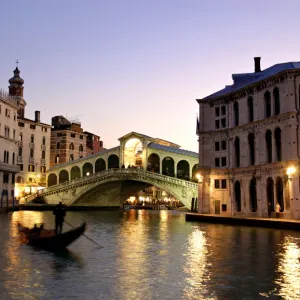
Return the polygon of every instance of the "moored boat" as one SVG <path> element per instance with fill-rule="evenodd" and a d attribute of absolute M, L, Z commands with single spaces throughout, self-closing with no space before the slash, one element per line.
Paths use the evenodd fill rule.
<path fill-rule="evenodd" d="M 31 245 L 50 251 L 59 251 L 64 249 L 82 235 L 85 231 L 86 223 L 84 223 L 80 226 L 69 231 L 65 232 L 61 234 L 56 234 L 54 230 L 48 230 L 41 228 L 35 228 L 37 227 L 31 229 L 23 226 L 19 222 L 18 226 L 19 232 L 23 235 L 25 242 Z"/>

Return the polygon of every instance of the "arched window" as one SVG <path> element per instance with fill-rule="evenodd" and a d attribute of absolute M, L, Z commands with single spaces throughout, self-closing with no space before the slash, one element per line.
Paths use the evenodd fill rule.
<path fill-rule="evenodd" d="M 74 144 L 72 143 L 70 143 L 70 147 L 69 145 L 70 150 L 74 150 Z"/>
<path fill-rule="evenodd" d="M 255 137 L 253 133 L 250 133 L 248 136 L 249 151 L 250 165 L 254 165 L 255 163 Z"/>
<path fill-rule="evenodd" d="M 276 89 L 275 87 L 273 91 L 274 103 L 274 113 L 275 115 L 279 115 L 280 113 L 280 99 L 279 90 L 276 86 Z"/>
<path fill-rule="evenodd" d="M 253 98 L 251 97 L 249 97 L 247 102 L 248 106 L 248 118 L 249 122 L 253 122 L 254 120 L 254 113 Z"/>
<path fill-rule="evenodd" d="M 235 140 L 234 144 L 235 150 L 235 163 L 236 167 L 240 167 L 240 141 L 239 137 L 236 137 Z"/>
<path fill-rule="evenodd" d="M 20 156 L 22 156 L 22 151 L 23 153 L 22 148 L 23 147 L 19 147 L 18 152 L 18 156 L 22 157 Z"/>
<path fill-rule="evenodd" d="M 234 126 L 238 126 L 239 124 L 239 105 L 237 101 L 235 102 L 234 103 L 234 108 L 233 106 L 234 110 Z"/>
<path fill-rule="evenodd" d="M 267 162 L 270 163 L 272 162 L 272 132 L 269 130 L 267 130 L 265 137 L 266 144 L 267 156 Z"/>
<path fill-rule="evenodd" d="M 264 95 L 265 105 L 265 117 L 267 118 L 271 116 L 271 95 L 269 91 L 266 91 Z"/>
<path fill-rule="evenodd" d="M 31 138 L 31 143 L 34 143 L 34 135 L 32 133 Z"/>
<path fill-rule="evenodd" d="M 42 151 L 42 159 L 45 159 L 45 151 Z"/>
<path fill-rule="evenodd" d="M 270 177 L 268 178 L 267 179 L 267 186 L 266 188 L 267 190 L 267 194 L 268 210 L 269 215 L 270 213 L 275 211 L 274 198 L 274 183 L 272 178 Z"/>
<path fill-rule="evenodd" d="M 34 150 L 32 149 L 30 149 L 30 158 L 33 158 L 34 156 Z"/>
<path fill-rule="evenodd" d="M 254 177 L 250 182 L 249 192 L 250 204 L 250 208 L 252 212 L 256 212 L 257 210 L 257 195 L 256 184 L 256 180 Z"/>
<path fill-rule="evenodd" d="M 12 164 L 15 165 L 15 153 L 13 153 Z"/>
<path fill-rule="evenodd" d="M 238 181 L 236 181 L 234 185 L 234 194 L 235 198 L 236 210 L 237 212 L 241 212 L 241 189 L 240 182 Z"/>
<path fill-rule="evenodd" d="M 4 159 L 3 160 L 5 164 L 6 162 L 6 149 L 4 152 Z"/>
<path fill-rule="evenodd" d="M 45 145 L 46 143 L 46 138 L 44 136 L 42 139 L 42 145 Z"/>
<path fill-rule="evenodd" d="M 83 146 L 82 143 L 79 147 L 79 152 L 83 152 Z"/>
<path fill-rule="evenodd" d="M 19 141 L 23 141 L 23 134 L 21 132 L 19 135 Z"/>
<path fill-rule="evenodd" d="M 57 154 L 55 160 L 56 164 L 59 164 L 59 160 L 60 160 L 59 154 Z"/>
<path fill-rule="evenodd" d="M 281 130 L 280 128 L 276 128 L 274 134 L 275 138 L 276 154 L 276 159 L 277 161 L 281 161 L 282 159 L 282 153 L 281 136 Z"/>
<path fill-rule="evenodd" d="M 284 203 L 283 186 L 283 182 L 281 177 L 277 177 L 276 182 L 276 194 L 277 202 L 280 206 L 280 211 L 283 212 L 285 207 L 284 208 Z"/>
<path fill-rule="evenodd" d="M 57 142 L 56 147 L 56 149 L 60 149 L 60 142 Z"/>
<path fill-rule="evenodd" d="M 74 160 L 74 156 L 75 155 L 71 154 L 69 160 L 69 161 L 73 161 Z"/>

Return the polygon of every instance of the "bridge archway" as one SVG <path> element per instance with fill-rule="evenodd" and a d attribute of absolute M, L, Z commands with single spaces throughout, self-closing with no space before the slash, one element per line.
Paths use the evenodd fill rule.
<path fill-rule="evenodd" d="M 106 170 L 106 163 L 104 159 L 100 158 L 96 160 L 95 165 L 95 173 L 96 173 Z"/>
<path fill-rule="evenodd" d="M 119 157 L 115 154 L 113 154 L 109 156 L 108 159 L 108 169 L 115 168 L 119 168 Z"/>
<path fill-rule="evenodd" d="M 59 173 L 59 183 L 63 183 L 69 181 L 69 175 L 67 171 L 65 170 L 61 170 Z"/>
<path fill-rule="evenodd" d="M 79 167 L 77 166 L 73 166 L 71 169 L 71 180 L 78 178 L 82 177 L 81 176 L 81 172 Z"/>
<path fill-rule="evenodd" d="M 124 166 L 127 167 L 130 165 L 131 166 L 141 166 L 142 164 L 142 153 L 143 149 L 141 140 L 137 138 L 131 138 L 125 143 L 124 152 Z"/>
<path fill-rule="evenodd" d="M 50 174 L 49 174 L 48 178 L 48 182 L 47 186 L 49 187 L 57 184 L 57 178 L 56 174 L 52 173 Z"/>
<path fill-rule="evenodd" d="M 162 174 L 165 175 L 172 177 L 175 177 L 175 167 L 174 159 L 172 157 L 168 156 L 164 158 L 162 162 Z"/>
<path fill-rule="evenodd" d="M 82 173 L 83 177 L 85 176 L 89 176 L 89 175 L 93 174 L 93 166 L 90 162 L 86 162 L 83 166 L 82 171 L 83 169 Z"/>
<path fill-rule="evenodd" d="M 153 153 L 149 155 L 148 158 L 147 170 L 155 173 L 160 173 L 160 160 L 159 156 L 155 153 Z"/>
<path fill-rule="evenodd" d="M 177 167 L 177 178 L 187 180 L 189 180 L 190 176 L 190 168 L 189 164 L 186 160 L 182 160 L 178 162 Z"/>

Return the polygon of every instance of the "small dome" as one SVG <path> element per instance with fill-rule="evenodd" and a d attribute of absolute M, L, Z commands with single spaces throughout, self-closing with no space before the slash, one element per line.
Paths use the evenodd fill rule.
<path fill-rule="evenodd" d="M 22 85 L 24 84 L 24 80 L 19 76 L 20 72 L 17 66 L 16 69 L 14 71 L 14 75 L 13 77 L 9 79 L 9 83 L 12 85 Z"/>

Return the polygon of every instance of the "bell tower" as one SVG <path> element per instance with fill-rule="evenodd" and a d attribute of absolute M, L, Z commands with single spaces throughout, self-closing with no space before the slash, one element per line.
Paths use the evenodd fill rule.
<path fill-rule="evenodd" d="M 20 71 L 17 66 L 15 70 L 14 71 L 14 75 L 13 77 L 9 79 L 9 95 L 15 97 L 17 101 L 19 109 L 18 110 L 18 115 L 20 118 L 24 118 L 25 113 L 25 109 L 26 103 L 23 97 L 23 93 L 24 87 L 23 88 L 24 81 L 20 76 Z M 17 63 L 18 65 L 18 60 Z"/>

